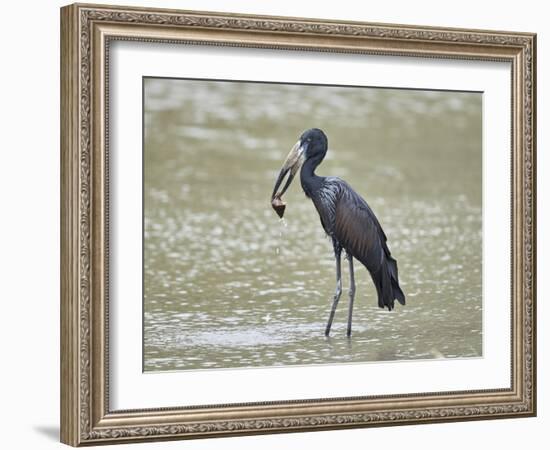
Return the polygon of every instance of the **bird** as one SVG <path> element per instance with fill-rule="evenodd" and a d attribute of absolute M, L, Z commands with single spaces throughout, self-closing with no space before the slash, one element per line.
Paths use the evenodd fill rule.
<path fill-rule="evenodd" d="M 328 148 L 328 138 L 320 128 L 312 128 L 303 132 L 285 160 L 276 180 L 271 199 L 273 208 L 282 219 L 286 205 L 281 199 L 299 170 L 301 185 L 306 197 L 311 199 L 319 215 L 322 227 L 327 235 L 331 238 L 336 265 L 336 287 L 324 335 L 329 336 L 335 314 L 342 292 L 341 255 L 345 252 L 349 267 L 349 301 L 346 336 L 350 338 L 352 330 L 352 316 L 354 300 L 356 291 L 354 269 L 354 258 L 364 265 L 369 273 L 376 289 L 380 308 L 394 309 L 395 300 L 405 306 L 405 296 L 399 284 L 397 262 L 392 256 L 387 244 L 387 238 L 376 216 L 366 201 L 342 178 L 318 176 L 315 171 L 326 155 Z M 281 191 L 277 191 L 287 175 L 286 183 Z"/>

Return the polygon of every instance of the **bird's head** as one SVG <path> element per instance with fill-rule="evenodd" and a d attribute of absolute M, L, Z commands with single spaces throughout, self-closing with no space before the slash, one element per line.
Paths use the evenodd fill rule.
<path fill-rule="evenodd" d="M 275 184 L 272 195 L 272 205 L 278 215 L 282 218 L 284 213 L 285 205 L 282 201 L 281 198 L 290 185 L 295 175 L 306 160 L 315 158 L 321 161 L 327 152 L 328 140 L 324 132 L 317 128 L 312 128 L 304 131 L 288 155 L 281 169 Z M 288 177 L 282 190 L 278 193 L 277 191 L 288 173 Z"/>
<path fill-rule="evenodd" d="M 319 157 L 323 158 L 326 154 L 328 146 L 328 141 L 327 137 L 324 132 L 320 129 L 316 128 L 305 130 L 302 134 L 299 141 L 300 145 L 304 150 L 305 157 L 304 161 L 311 158 L 315 157 Z"/>

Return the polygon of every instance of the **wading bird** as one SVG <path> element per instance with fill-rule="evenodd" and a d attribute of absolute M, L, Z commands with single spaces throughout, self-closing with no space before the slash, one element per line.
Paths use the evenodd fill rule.
<path fill-rule="evenodd" d="M 315 174 L 315 170 L 325 157 L 328 146 L 328 139 L 322 130 L 314 128 L 305 131 L 289 153 L 277 178 L 272 195 L 272 206 L 282 219 L 286 204 L 280 199 L 290 185 L 296 173 L 301 167 L 300 176 L 301 184 L 306 196 L 311 199 L 319 214 L 322 226 L 332 241 L 336 263 L 336 288 L 328 321 L 325 331 L 325 336 L 329 335 L 337 306 L 342 292 L 341 269 L 341 253 L 344 249 L 349 263 L 349 273 L 350 279 L 347 336 L 351 336 L 352 315 L 355 292 L 355 284 L 353 258 L 361 262 L 369 272 L 377 291 L 379 307 L 393 310 L 395 299 L 404 306 L 405 297 L 399 285 L 397 264 L 390 252 L 386 243 L 387 238 L 376 217 L 366 201 L 343 180 L 336 177 L 323 177 Z M 288 177 L 282 191 L 277 191 L 288 173 Z"/>

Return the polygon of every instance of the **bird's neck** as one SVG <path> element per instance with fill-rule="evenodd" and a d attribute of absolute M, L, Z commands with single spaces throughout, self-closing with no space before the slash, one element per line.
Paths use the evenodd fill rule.
<path fill-rule="evenodd" d="M 315 173 L 316 168 L 322 162 L 323 156 L 311 158 L 305 161 L 301 169 L 300 177 L 303 190 L 308 197 L 311 197 L 315 191 L 319 189 L 321 185 L 323 177 L 317 176 Z"/>

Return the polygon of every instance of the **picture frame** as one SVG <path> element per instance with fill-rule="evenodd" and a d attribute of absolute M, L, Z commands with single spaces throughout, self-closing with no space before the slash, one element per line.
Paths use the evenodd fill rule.
<path fill-rule="evenodd" d="M 204 12 L 75 4 L 61 8 L 61 441 L 72 446 L 288 432 L 535 416 L 536 409 L 536 35 L 529 33 L 442 28 Z M 153 43 L 164 45 L 205 45 L 219 47 L 262 49 L 268 55 L 276 51 L 311 52 L 325 54 L 377 55 L 416 58 L 419 64 L 427 60 L 492 61 L 509 63 L 511 68 L 510 103 L 510 147 L 506 156 L 511 160 L 510 185 L 510 243 L 511 249 L 510 324 L 509 387 L 379 395 L 329 396 L 321 398 L 245 401 L 211 405 L 182 404 L 177 406 L 115 410 L 111 406 L 110 366 L 109 291 L 113 275 L 109 263 L 111 245 L 109 231 L 110 208 L 109 189 L 114 173 L 110 171 L 109 120 L 111 45 L 119 41 Z"/>

